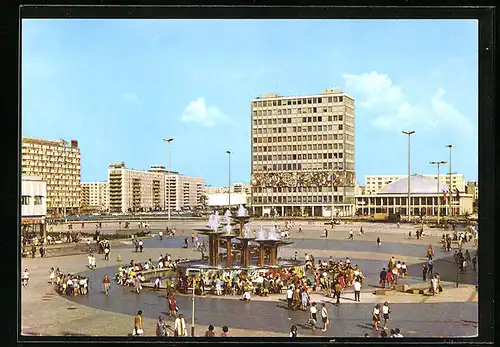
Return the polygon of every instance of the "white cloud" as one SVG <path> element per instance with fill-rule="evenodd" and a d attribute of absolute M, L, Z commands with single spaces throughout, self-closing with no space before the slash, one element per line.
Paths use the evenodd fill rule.
<path fill-rule="evenodd" d="M 134 93 L 130 92 L 125 92 L 122 94 L 122 98 L 128 101 L 134 102 L 138 102 L 139 100 L 138 96 Z"/>
<path fill-rule="evenodd" d="M 470 119 L 465 116 L 453 105 L 444 100 L 445 91 L 439 88 L 429 101 L 421 105 L 410 104 L 405 96 L 401 87 L 394 84 L 387 75 L 373 72 L 360 75 L 343 75 L 347 89 L 352 90 L 361 106 L 369 110 L 374 116 L 372 123 L 375 127 L 386 130 L 397 131 L 408 128 L 432 129 L 443 128 L 458 130 L 462 135 L 471 136 L 474 132 L 474 127 Z"/>
<path fill-rule="evenodd" d="M 380 105 L 387 104 L 391 105 L 400 102 L 404 99 L 403 92 L 400 86 L 394 85 L 388 75 L 378 73 L 374 71 L 373 72 L 360 75 L 344 74 L 341 76 L 344 78 L 347 88 L 364 95 L 363 101 L 359 101 L 364 108 L 372 109 Z"/>
<path fill-rule="evenodd" d="M 217 107 L 213 106 L 207 107 L 205 100 L 202 96 L 196 100 L 191 102 L 185 109 L 180 119 L 185 122 L 190 122 L 197 123 L 204 127 L 212 127 L 216 125 L 219 121 L 229 121 L 230 119 L 227 115 L 223 114 Z"/>

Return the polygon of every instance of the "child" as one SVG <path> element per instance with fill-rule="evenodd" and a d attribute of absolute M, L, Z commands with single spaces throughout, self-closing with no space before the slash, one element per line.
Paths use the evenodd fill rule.
<path fill-rule="evenodd" d="M 403 262 L 401 266 L 401 270 L 402 272 L 403 278 L 406 278 L 407 276 L 407 266 L 405 262 Z"/>
<path fill-rule="evenodd" d="M 28 269 L 25 269 L 24 273 L 22 275 L 22 283 L 23 287 L 26 287 L 28 285 L 29 277 L 29 273 Z"/>

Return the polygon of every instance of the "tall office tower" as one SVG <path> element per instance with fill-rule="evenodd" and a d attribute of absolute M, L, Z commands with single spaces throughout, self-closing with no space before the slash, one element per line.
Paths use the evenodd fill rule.
<path fill-rule="evenodd" d="M 325 90 L 318 95 L 285 97 L 274 94 L 267 94 L 262 98 L 251 99 L 251 131 L 252 195 L 251 199 L 252 211 L 256 215 L 303 216 L 332 216 L 351 215 L 354 211 L 355 162 L 354 149 L 354 99 L 341 91 L 337 90 Z"/>
<path fill-rule="evenodd" d="M 47 193 L 46 206 L 48 215 L 58 215 L 77 214 L 80 207 L 81 173 L 80 162 L 80 151 L 77 141 L 73 140 L 69 143 L 65 140 L 55 141 L 26 137 L 23 137 L 22 142 L 22 176 L 39 176 L 46 184 Z"/>

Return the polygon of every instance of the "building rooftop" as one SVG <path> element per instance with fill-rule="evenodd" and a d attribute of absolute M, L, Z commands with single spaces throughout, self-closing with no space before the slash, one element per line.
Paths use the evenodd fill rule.
<path fill-rule="evenodd" d="M 437 193 L 437 189 L 438 181 L 435 179 L 427 177 L 420 175 L 414 175 L 410 177 L 410 184 L 411 194 L 433 194 Z M 393 182 L 387 185 L 379 194 L 408 194 L 408 178 L 404 177 Z M 439 182 L 439 187 L 440 193 L 444 192 L 449 192 L 449 189 L 447 185 Z"/>

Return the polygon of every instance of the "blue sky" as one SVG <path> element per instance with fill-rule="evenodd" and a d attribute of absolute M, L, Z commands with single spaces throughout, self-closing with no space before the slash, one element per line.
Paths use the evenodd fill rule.
<path fill-rule="evenodd" d="M 175 137 L 171 149 L 171 168 L 183 174 L 204 177 L 208 185 L 227 186 L 227 150 L 232 150 L 231 182 L 250 182 L 250 99 L 268 93 L 284 95 L 310 95 L 328 88 L 341 89 L 355 98 L 356 139 L 355 154 L 357 179 L 362 185 L 366 174 L 407 174 L 407 138 L 400 130 L 412 129 L 412 172 L 423 174 L 436 172 L 428 161 L 448 160 L 449 152 L 445 145 L 453 143 L 453 172 L 464 173 L 466 180 L 477 180 L 478 154 L 478 24 L 472 20 L 154 20 L 81 20 L 29 20 L 22 22 L 22 135 L 50 139 L 78 139 L 82 157 L 82 181 L 106 180 L 108 163 L 124 161 L 130 168 L 147 169 L 153 164 L 167 165 L 167 146 L 162 137 Z"/>

